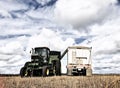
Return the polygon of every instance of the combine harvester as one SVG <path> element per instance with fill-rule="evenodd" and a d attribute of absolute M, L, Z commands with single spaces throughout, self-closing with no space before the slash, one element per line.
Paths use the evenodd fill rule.
<path fill-rule="evenodd" d="M 68 47 L 63 53 L 61 56 L 62 59 L 67 52 L 67 67 L 66 65 L 67 69 L 67 75 L 78 75 L 91 76 L 92 74 L 92 70 L 91 63 L 92 65 L 91 53 L 92 47 L 77 46 L 71 46 L 73 47 Z"/>
<path fill-rule="evenodd" d="M 31 50 L 31 60 L 30 62 L 26 62 L 24 66 L 24 67 L 21 68 L 20 72 L 20 76 L 23 77 L 40 76 L 44 76 L 57 75 L 61 75 L 61 60 L 60 62 L 61 58 L 61 52 L 57 51 L 49 51 L 51 50 L 47 47 L 35 47 L 35 48 Z"/>

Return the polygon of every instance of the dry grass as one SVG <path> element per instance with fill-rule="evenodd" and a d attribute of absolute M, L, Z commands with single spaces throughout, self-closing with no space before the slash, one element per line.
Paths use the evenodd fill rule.
<path fill-rule="evenodd" d="M 58 76 L 48 77 L 34 77 L 28 78 L 12 77 L 2 77 L 3 82 L 4 80 L 4 85 L 2 84 L 3 87 L 1 88 L 120 88 L 120 76 L 118 75 L 107 75 L 109 76 L 105 75 L 107 76 L 99 75 L 95 75 L 90 77 L 80 76 L 60 76 L 56 77 Z"/>

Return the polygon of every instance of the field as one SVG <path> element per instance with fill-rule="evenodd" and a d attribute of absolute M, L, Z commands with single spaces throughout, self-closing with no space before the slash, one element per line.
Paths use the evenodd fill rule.
<path fill-rule="evenodd" d="M 18 76 L 1 76 L 0 79 L 0 88 L 120 88 L 120 75 L 94 75 L 90 77 L 82 76 L 60 76 L 44 77 L 34 77 L 22 78 Z"/>

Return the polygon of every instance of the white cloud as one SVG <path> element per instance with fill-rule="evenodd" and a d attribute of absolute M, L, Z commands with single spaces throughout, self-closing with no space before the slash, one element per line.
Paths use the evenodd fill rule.
<path fill-rule="evenodd" d="M 45 46 L 49 47 L 54 50 L 64 50 L 64 49 L 68 47 L 66 46 L 73 45 L 75 43 L 74 39 L 67 37 L 69 38 L 65 38 L 67 39 L 65 40 L 61 38 L 64 36 L 60 37 L 61 36 L 59 32 L 51 31 L 53 30 L 49 29 L 43 28 L 40 33 L 41 34 L 33 35 L 30 39 L 30 40 L 28 44 L 29 44 L 28 47 L 31 48 L 39 46 Z"/>
<path fill-rule="evenodd" d="M 56 5 L 55 12 L 54 10 L 55 14 L 55 18 L 57 21 L 57 22 L 61 23 L 70 24 L 74 26 L 75 27 L 85 27 L 98 21 L 99 22 L 101 22 L 101 20 L 104 20 L 106 16 L 108 16 L 110 14 L 109 10 L 112 5 L 112 4 L 116 3 L 116 0 L 99 0 L 101 1 L 95 0 L 59 0 Z"/>

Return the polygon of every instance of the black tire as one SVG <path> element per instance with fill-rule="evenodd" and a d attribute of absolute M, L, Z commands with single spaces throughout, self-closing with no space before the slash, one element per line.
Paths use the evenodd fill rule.
<path fill-rule="evenodd" d="M 83 74 L 81 75 L 86 76 L 86 69 L 84 67 L 82 71 Z"/>
<path fill-rule="evenodd" d="M 27 76 L 32 77 L 33 76 L 33 72 L 30 68 L 28 71 L 27 69 Z"/>
<path fill-rule="evenodd" d="M 32 63 L 30 62 L 26 62 L 24 66 L 25 67 L 27 67 L 29 63 Z"/>
<path fill-rule="evenodd" d="M 57 76 L 60 76 L 61 74 L 61 64 L 60 60 L 57 60 L 55 66 L 55 72 Z"/>
<path fill-rule="evenodd" d="M 44 66 L 42 70 L 42 76 L 44 77 L 49 76 L 49 72 L 48 74 L 49 68 L 46 66 Z"/>
<path fill-rule="evenodd" d="M 25 77 L 26 71 L 26 67 L 22 67 L 20 71 L 20 75 L 21 77 Z"/>

